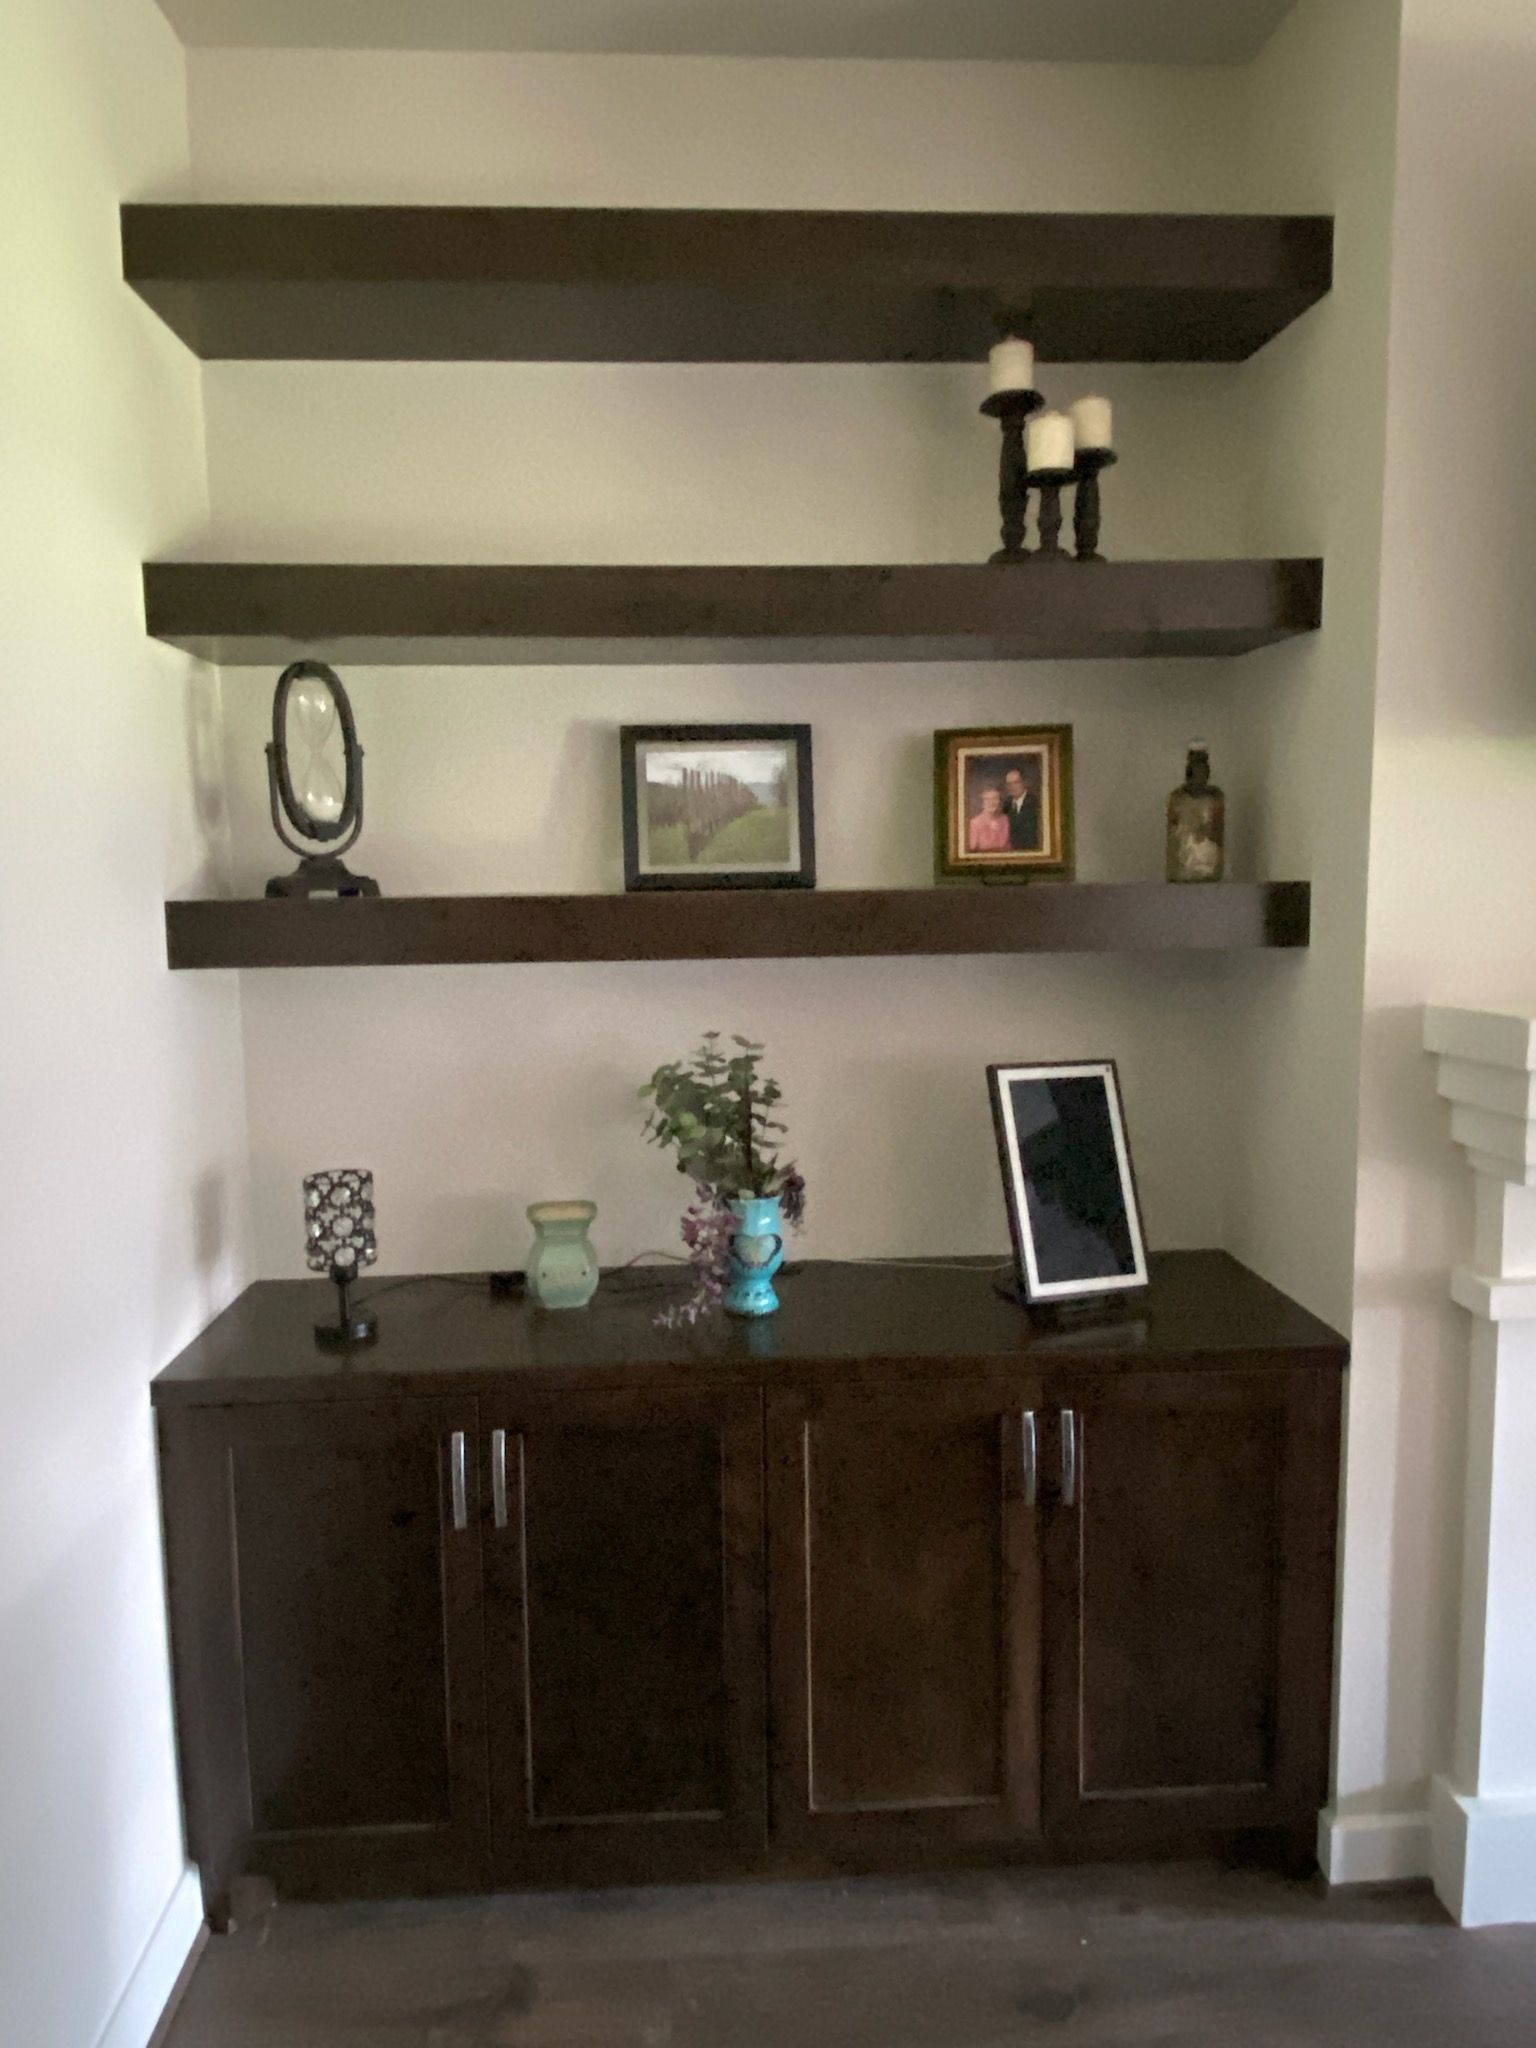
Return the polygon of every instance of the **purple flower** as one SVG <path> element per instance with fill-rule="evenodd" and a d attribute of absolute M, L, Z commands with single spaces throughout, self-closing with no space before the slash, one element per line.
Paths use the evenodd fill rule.
<path fill-rule="evenodd" d="M 685 1301 L 661 1312 L 655 1319 L 658 1327 L 671 1328 L 694 1325 L 705 1315 L 720 1307 L 729 1278 L 729 1255 L 737 1222 L 720 1190 L 700 1183 L 680 1223 L 680 1233 L 689 1255 L 688 1263 L 694 1280 L 694 1293 Z"/>
<path fill-rule="evenodd" d="M 729 1283 L 731 1249 L 738 1221 L 720 1188 L 700 1182 L 680 1221 L 680 1235 L 688 1253 L 688 1264 L 695 1286 L 689 1298 L 658 1313 L 655 1326 L 668 1329 L 691 1327 L 721 1307 Z M 797 1230 L 803 1225 L 806 1207 L 806 1182 L 797 1168 L 789 1168 L 778 1194 L 785 1223 Z"/>

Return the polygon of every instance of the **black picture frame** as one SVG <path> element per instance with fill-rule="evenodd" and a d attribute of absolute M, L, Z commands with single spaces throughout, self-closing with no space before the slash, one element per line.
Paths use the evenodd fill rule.
<path fill-rule="evenodd" d="M 814 888 L 816 882 L 812 745 L 811 727 L 806 724 L 741 724 L 624 725 L 619 731 L 625 886 L 627 891 Z M 750 746 L 792 749 L 791 858 L 783 867 L 760 865 L 736 868 L 706 864 L 665 866 L 650 859 L 649 821 L 643 809 L 640 782 L 648 750 L 671 747 L 727 750 Z"/>
<path fill-rule="evenodd" d="M 1145 1290 L 1150 1279 L 1139 1197 L 1116 1064 L 1108 1058 L 1069 1061 L 997 1063 L 986 1069 L 1020 1297 L 1028 1306 L 1061 1310 L 1098 1305 Z M 1055 1121 L 1021 1133 L 1019 1112 L 1025 1105 L 1016 1089 L 1047 1089 Z M 1076 1175 L 1077 1186 L 1068 1186 L 1063 1169 Z M 1068 1093 L 1065 1083 L 1087 1084 Z M 1094 1099 L 1102 1089 L 1102 1110 Z"/>

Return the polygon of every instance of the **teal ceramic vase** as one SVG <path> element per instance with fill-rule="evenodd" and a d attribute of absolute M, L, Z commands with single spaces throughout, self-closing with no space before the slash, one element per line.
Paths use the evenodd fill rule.
<path fill-rule="evenodd" d="M 778 1197 L 738 1198 L 729 1205 L 738 1222 L 730 1251 L 728 1283 L 723 1304 L 728 1313 L 743 1317 L 759 1317 L 774 1313 L 780 1305 L 772 1281 L 783 1262 L 782 1216 Z"/>
<path fill-rule="evenodd" d="M 585 1308 L 596 1293 L 600 1268 L 587 1232 L 597 1213 L 596 1204 L 586 1200 L 538 1202 L 528 1207 L 527 1214 L 536 1235 L 527 1259 L 527 1284 L 530 1295 L 543 1308 L 553 1310 Z"/>

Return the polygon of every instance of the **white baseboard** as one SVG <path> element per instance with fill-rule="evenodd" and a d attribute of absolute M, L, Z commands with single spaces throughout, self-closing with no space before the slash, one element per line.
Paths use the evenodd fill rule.
<path fill-rule="evenodd" d="M 1403 1881 L 1431 1876 L 1432 1865 L 1430 1814 L 1424 1812 L 1367 1814 L 1340 1817 L 1328 1807 L 1319 1816 L 1318 1862 L 1330 1885 L 1344 1885 Z"/>
<path fill-rule="evenodd" d="M 200 1880 L 195 1868 L 188 1866 L 177 1884 L 96 2043 L 94 2048 L 148 2048 L 204 1924 L 204 1910 Z"/>
<path fill-rule="evenodd" d="M 1433 1873 L 1437 1896 L 1463 1927 L 1536 1923 L 1536 1797 L 1482 1798 L 1460 1794 L 1448 1780 L 1436 1777 L 1432 1787 Z"/>

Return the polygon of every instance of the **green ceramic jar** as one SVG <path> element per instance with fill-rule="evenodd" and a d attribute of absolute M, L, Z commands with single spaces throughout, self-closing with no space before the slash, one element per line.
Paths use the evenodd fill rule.
<path fill-rule="evenodd" d="M 552 1310 L 585 1308 L 593 1298 L 599 1282 L 599 1265 L 587 1232 L 598 1211 L 590 1200 L 536 1202 L 526 1212 L 536 1234 L 526 1262 L 528 1294 L 543 1308 Z"/>

